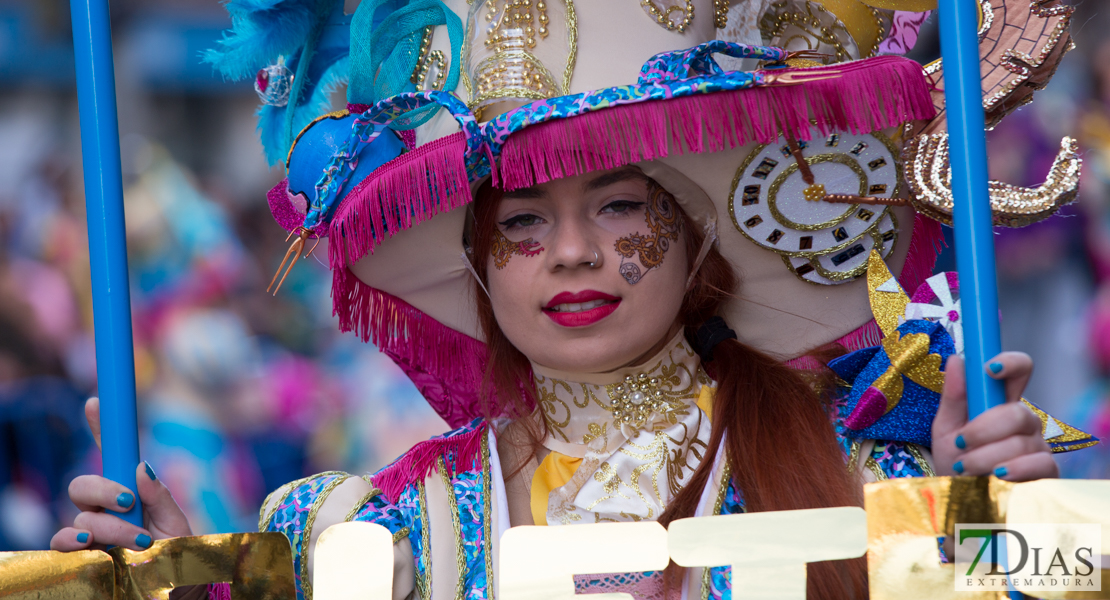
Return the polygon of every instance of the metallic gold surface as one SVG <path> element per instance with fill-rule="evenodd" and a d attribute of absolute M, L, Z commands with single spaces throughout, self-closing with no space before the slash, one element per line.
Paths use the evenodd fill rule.
<path fill-rule="evenodd" d="M 1044 183 L 1036 188 L 1026 188 L 995 181 L 989 182 L 994 225 L 1021 227 L 1044 220 L 1055 213 L 1060 207 L 1073 201 L 1078 191 L 1081 161 L 1076 141 L 1068 136 L 1061 140 L 1061 147 Z M 911 200 L 917 210 L 936 220 L 950 225 L 953 202 L 950 179 L 947 133 L 918 135 L 905 146 L 902 157 L 911 193 Z"/>
<path fill-rule="evenodd" d="M 394 557 L 392 534 L 381 525 L 365 522 L 350 522 L 337 524 L 327 528 L 321 535 L 314 550 L 315 554 L 313 573 L 315 596 L 318 600 L 390 600 L 392 596 Z"/>
<path fill-rule="evenodd" d="M 294 600 L 296 595 L 290 546 L 284 534 L 269 533 L 224 534 L 175 538 L 156 541 L 150 549 L 137 552 L 118 547 L 106 552 L 92 550 L 67 553 L 49 551 L 37 552 L 0 553 L 0 597 L 24 600 L 78 600 L 87 598 L 101 600 L 167 600 L 172 588 L 230 581 L 232 598 L 256 600 Z"/>
<path fill-rule="evenodd" d="M 114 565 L 110 556 L 103 552 L 92 550 L 66 553 L 48 551 L 36 552 L 10 552 L 0 553 L 0 597 L 12 600 L 97 600 L 113 598 L 115 587 Z"/>
<path fill-rule="evenodd" d="M 862 3 L 874 8 L 899 11 L 918 12 L 922 12 L 930 10 L 935 10 L 937 7 L 937 0 L 860 0 Z"/>
<path fill-rule="evenodd" d="M 175 587 L 230 581 L 232 598 L 256 600 L 269 599 L 293 600 L 296 596 L 290 545 L 286 537 L 278 532 L 211 535 L 175 538 L 156 541 L 150 549 L 139 552 L 117 547 L 109 551 L 117 567 L 115 600 L 167 600 L 171 589 Z"/>
<path fill-rule="evenodd" d="M 978 600 L 1005 600 L 1005 592 L 956 592 L 954 584 L 954 565 L 940 563 L 937 537 L 953 537 L 956 523 L 1004 523 L 1006 502 L 1014 484 L 994 478 L 947 477 L 888 480 L 864 485 L 868 524 L 868 558 L 871 600 L 888 600 L 911 598 Z"/>

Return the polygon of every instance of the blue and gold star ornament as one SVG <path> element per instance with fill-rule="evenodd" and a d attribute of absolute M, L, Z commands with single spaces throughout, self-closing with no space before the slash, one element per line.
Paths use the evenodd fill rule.
<path fill-rule="evenodd" d="M 880 345 L 859 350 L 832 361 L 829 366 L 849 387 L 841 405 L 841 419 L 849 438 L 908 442 L 930 447 L 932 422 L 938 409 L 944 382 L 944 369 L 950 355 L 963 353 L 958 284 L 955 273 L 942 273 L 929 278 L 911 297 L 906 294 L 878 254 L 872 251 L 869 261 L 867 276 L 872 311 L 884 337 Z M 1021 399 L 1042 421 L 1042 434 L 1054 452 L 1063 452 L 1093 446 L 1098 439 L 1055 418 L 1026 400 Z"/>

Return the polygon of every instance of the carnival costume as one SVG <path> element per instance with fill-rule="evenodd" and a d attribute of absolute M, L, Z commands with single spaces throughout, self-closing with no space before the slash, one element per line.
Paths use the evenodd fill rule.
<path fill-rule="evenodd" d="M 844 382 L 834 421 L 847 466 L 867 480 L 933 475 L 928 446 L 948 356 L 961 351 L 959 293 L 952 274 L 930 276 L 952 207 L 939 62 L 923 67 L 903 57 L 932 6 L 928 0 L 740 0 L 597 1 L 541 0 L 364 1 L 351 16 L 334 0 L 231 0 L 235 30 L 207 57 L 228 76 L 256 75 L 263 143 L 271 162 L 285 161 L 288 176 L 268 194 L 273 215 L 295 237 L 283 271 L 326 236 L 333 275 L 332 298 L 341 327 L 370 340 L 402 367 L 453 431 L 418 445 L 361 484 L 343 486 L 358 477 L 331 471 L 277 489 L 264 504 L 258 528 L 285 533 L 292 545 L 300 597 L 311 599 L 307 550 L 323 528 L 343 520 L 375 522 L 391 530 L 395 545 L 394 596 L 495 598 L 500 535 L 509 527 L 506 485 L 496 443 L 506 424 L 477 417 L 486 356 L 474 303 L 467 206 L 485 181 L 507 191 L 598 170 L 635 165 L 670 194 L 739 273 L 743 286 L 721 315 L 742 342 L 802 369 L 818 366 L 805 352 L 835 342 L 850 352 L 829 365 Z M 679 335 L 643 365 L 602 374 L 563 373 L 532 365 L 549 454 L 530 469 L 533 522 L 550 526 L 657 518 L 706 454 L 714 385 L 691 342 Z M 994 124 L 1043 85 L 1071 44 L 1066 27 L 1071 10 L 1052 1 L 982 0 L 980 28 L 988 120 Z M 1073 140 L 1066 139 L 1044 186 L 1032 190 L 991 182 L 995 223 L 1017 227 L 1048 217 L 1077 194 L 1079 161 Z M 744 502 L 719 451 L 696 516 L 743 512 Z M 626 591 L 642 598 L 662 595 L 659 573 L 577 577 L 579 592 Z M 728 567 L 694 569 L 685 577 L 684 598 L 729 597 Z M 1094 445 L 1096 440 L 1035 408 L 1054 452 Z M 627 279 L 652 268 L 646 242 L 627 251 Z M 330 112 L 327 94 L 345 80 L 347 109 Z M 525 241 L 505 241 L 507 252 L 531 252 Z"/>

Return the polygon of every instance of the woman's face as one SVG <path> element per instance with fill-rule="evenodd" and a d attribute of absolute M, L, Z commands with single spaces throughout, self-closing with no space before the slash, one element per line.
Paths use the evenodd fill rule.
<path fill-rule="evenodd" d="M 489 292 L 496 321 L 508 340 L 530 360 L 547 368 L 576 372 L 604 372 L 646 360 L 677 332 L 677 317 L 684 297 L 688 263 L 682 219 L 675 199 L 633 166 L 572 177 L 506 193 L 495 211 L 495 227 L 487 267 Z"/>

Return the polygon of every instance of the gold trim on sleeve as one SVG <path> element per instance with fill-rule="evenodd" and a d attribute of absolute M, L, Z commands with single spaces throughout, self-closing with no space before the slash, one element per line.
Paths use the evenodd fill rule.
<path fill-rule="evenodd" d="M 445 462 L 441 456 L 437 460 L 437 466 L 448 498 L 456 546 L 456 556 L 459 578 L 456 585 L 455 600 L 462 600 L 464 595 L 466 564 L 465 551 L 462 537 L 460 515 L 454 486 L 446 468 Z"/>
<path fill-rule="evenodd" d="M 489 432 L 487 429 L 482 437 L 481 448 L 481 454 L 483 474 L 483 484 L 484 512 L 483 516 L 484 526 L 483 531 L 486 568 L 486 578 L 489 583 L 487 600 L 495 600 L 494 591 L 495 587 L 492 583 L 494 579 L 492 552 L 492 520 L 493 516 L 492 505 L 492 480 L 493 475 L 489 445 Z"/>
<path fill-rule="evenodd" d="M 314 501 L 306 520 L 305 527 L 302 534 L 302 558 L 300 571 L 304 600 L 312 600 L 312 587 L 308 569 L 308 557 L 311 547 L 311 536 L 315 521 L 319 511 L 333 490 L 352 476 L 341 472 L 329 472 L 328 474 L 339 474 L 336 479 L 325 486 Z"/>
<path fill-rule="evenodd" d="M 407 538 L 411 532 L 410 527 L 404 527 L 393 534 L 392 539 L 393 544 L 396 544 L 403 539 Z"/>
<path fill-rule="evenodd" d="M 260 509 L 259 520 L 259 531 L 262 532 L 266 523 L 270 521 L 277 509 L 286 499 L 291 492 L 311 478 L 311 476 L 299 479 L 279 487 L 266 496 Z M 267 515 L 265 512 L 268 504 L 272 497 L 288 485 L 288 487 Z"/>
<path fill-rule="evenodd" d="M 381 490 L 377 488 L 372 488 L 371 491 L 364 495 L 350 510 L 345 517 L 344 522 L 350 522 L 364 505 L 367 503 L 374 497 L 381 493 Z"/>
<path fill-rule="evenodd" d="M 422 526 L 422 561 L 424 565 L 424 575 L 416 577 L 416 589 L 421 599 L 426 600 L 430 599 L 432 579 L 431 541 L 430 526 L 427 506 L 426 487 L 424 481 L 419 481 L 417 485 Z"/>
<path fill-rule="evenodd" d="M 909 443 L 905 445 L 907 451 L 918 463 L 925 475 L 929 477 L 936 477 L 936 472 L 928 462 L 921 451 L 920 447 L 917 444 Z"/>

